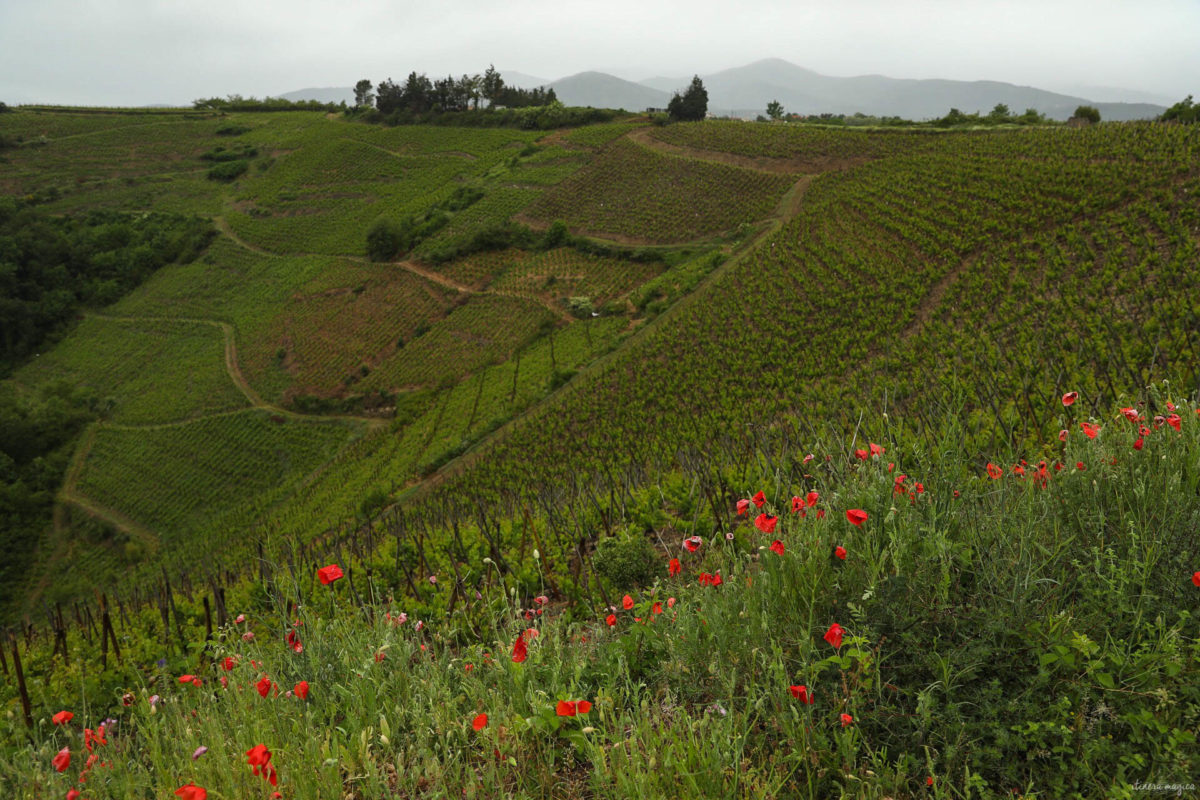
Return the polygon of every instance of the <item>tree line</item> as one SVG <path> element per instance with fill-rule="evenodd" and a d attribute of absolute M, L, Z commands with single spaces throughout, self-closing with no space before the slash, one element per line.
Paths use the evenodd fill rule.
<path fill-rule="evenodd" d="M 553 88 L 540 87 L 527 89 L 506 85 L 501 75 L 492 65 L 482 74 L 454 76 L 432 80 L 425 74 L 414 71 L 400 84 L 389 77 L 374 87 L 369 79 L 359 80 L 355 87 L 355 106 L 359 108 L 373 107 L 383 115 L 403 111 L 416 114 L 432 112 L 459 112 L 479 109 L 480 101 L 486 101 L 489 107 L 517 108 L 550 105 L 558 101 Z"/>

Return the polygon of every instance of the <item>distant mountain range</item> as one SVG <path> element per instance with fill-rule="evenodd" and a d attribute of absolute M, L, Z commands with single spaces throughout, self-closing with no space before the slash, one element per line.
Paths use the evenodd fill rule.
<path fill-rule="evenodd" d="M 900 79 L 877 75 L 830 77 L 780 59 L 773 58 L 701 76 L 709 97 L 708 111 L 719 116 L 753 117 L 764 113 L 767 103 L 777 99 L 787 112 L 807 115 L 825 113 L 852 114 L 858 112 L 874 116 L 896 116 L 917 120 L 944 116 L 952 107 L 966 113 L 987 112 L 1001 102 L 1016 114 L 1031 107 L 1051 118 L 1065 121 L 1081 103 L 1096 106 L 1105 120 L 1149 119 L 1162 113 L 1166 106 L 1143 100 L 1158 97 L 1142 92 L 1093 87 L 1095 97 L 1071 95 L 997 81 L 960 81 L 940 79 Z M 691 77 L 654 77 L 636 83 L 604 73 L 589 71 L 553 80 L 500 70 L 507 83 L 525 88 L 551 86 L 560 100 L 568 105 L 621 108 L 633 111 L 666 107 L 673 93 L 686 87 Z M 349 88 L 299 90 L 279 96 L 290 100 L 315 99 L 326 102 L 353 101 L 353 90 Z"/>

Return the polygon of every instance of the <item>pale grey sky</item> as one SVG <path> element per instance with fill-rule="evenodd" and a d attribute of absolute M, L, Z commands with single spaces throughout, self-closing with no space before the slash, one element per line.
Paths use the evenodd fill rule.
<path fill-rule="evenodd" d="M 902 78 L 990 79 L 1056 90 L 1076 90 L 1080 85 L 1122 87 L 1178 99 L 1189 93 L 1200 95 L 1200 0 L 825 0 L 657 1 L 653 0 L 425 0 L 0 0 L 0 101 L 102 105 L 185 104 L 198 97 L 235 93 L 264 96 L 303 88 L 352 85 L 357 79 L 401 78 L 413 69 L 434 75 L 482 72 L 489 65 L 554 79 L 592 68 L 632 79 L 709 73 L 772 56 L 830 75 L 882 74 Z"/>

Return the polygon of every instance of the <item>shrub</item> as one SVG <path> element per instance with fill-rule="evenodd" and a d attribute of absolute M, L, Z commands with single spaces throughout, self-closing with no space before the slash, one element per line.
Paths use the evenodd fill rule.
<path fill-rule="evenodd" d="M 374 223 L 367 235 L 367 254 L 372 261 L 379 262 L 391 260 L 401 252 L 407 250 L 411 241 L 410 232 L 406 224 L 380 218 Z"/>
<path fill-rule="evenodd" d="M 644 536 L 627 530 L 623 535 L 609 537 L 600 541 L 595 551 L 594 566 L 599 575 L 611 583 L 617 590 L 628 591 L 650 583 L 654 578 L 660 562 L 651 543 Z"/>
<path fill-rule="evenodd" d="M 249 162 L 245 160 L 236 160 L 218 163 L 208 170 L 207 177 L 211 180 L 215 180 L 225 182 L 231 182 L 246 172 L 249 167 Z"/>

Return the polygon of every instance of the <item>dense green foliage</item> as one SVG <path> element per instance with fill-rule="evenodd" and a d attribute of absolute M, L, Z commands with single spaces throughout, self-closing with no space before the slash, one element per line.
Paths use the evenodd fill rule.
<path fill-rule="evenodd" d="M 675 121 L 699 121 L 704 119 L 707 112 L 708 95 L 699 76 L 694 76 L 688 87 L 684 91 L 675 93 L 669 102 L 667 110 L 670 118 Z"/>
<path fill-rule="evenodd" d="M 1178 122 L 1182 124 L 1192 124 L 1200 121 L 1200 105 L 1193 102 L 1192 95 L 1188 95 L 1185 99 L 1167 109 L 1158 119 L 1165 122 Z"/>
<path fill-rule="evenodd" d="M 78 218 L 57 218 L 31 204 L 0 197 L 0 332 L 0 376 L 6 375 L 18 363 L 40 348 L 47 338 L 60 333 L 82 308 L 111 304 L 167 262 L 190 262 L 206 245 L 213 232 L 207 222 L 166 214 L 129 215 L 97 212 Z"/>

